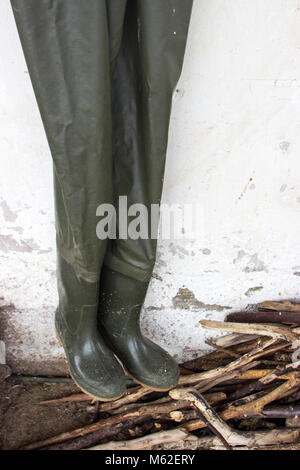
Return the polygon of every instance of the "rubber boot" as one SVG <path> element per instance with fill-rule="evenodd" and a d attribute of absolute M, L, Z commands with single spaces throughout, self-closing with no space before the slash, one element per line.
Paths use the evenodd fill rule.
<path fill-rule="evenodd" d="M 107 346 L 97 328 L 97 309 L 98 303 L 87 305 L 80 305 L 80 299 L 93 302 L 95 294 L 95 285 L 77 279 L 71 267 L 61 258 L 58 263 L 59 269 L 59 284 L 62 276 L 64 284 L 60 286 L 61 297 L 59 306 L 56 311 L 55 320 L 56 332 L 65 352 L 70 373 L 74 381 L 82 391 L 97 400 L 104 401 L 112 400 L 122 396 L 126 389 L 126 379 L 124 371 L 114 355 Z M 68 285 L 72 288 L 72 292 L 68 292 Z"/>
<path fill-rule="evenodd" d="M 147 291 L 148 283 L 135 280 L 103 266 L 100 285 L 101 287 L 98 316 L 99 329 L 109 347 L 117 356 L 130 376 L 137 382 L 154 390 L 162 391 L 169 390 L 177 384 L 179 379 L 179 369 L 177 364 L 174 360 L 166 351 L 142 335 L 140 327 L 140 312 Z"/>

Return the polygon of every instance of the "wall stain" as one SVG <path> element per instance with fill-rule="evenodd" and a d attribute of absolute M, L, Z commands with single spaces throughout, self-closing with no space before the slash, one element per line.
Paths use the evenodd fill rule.
<path fill-rule="evenodd" d="M 284 192 L 286 190 L 287 186 L 287 184 L 283 184 L 280 188 L 280 192 Z"/>
<path fill-rule="evenodd" d="M 286 141 L 283 141 L 279 143 L 279 147 L 282 152 L 283 153 L 287 153 L 288 150 L 290 146 L 290 143 Z"/>
<path fill-rule="evenodd" d="M 40 254 L 48 253 L 48 252 L 52 251 L 52 248 L 45 249 L 41 249 L 32 238 L 28 239 L 21 240 L 20 242 L 16 241 L 11 235 L 0 235 L 0 251 L 5 252 L 3 253 L 8 253 L 12 251 L 17 252 L 30 253 L 36 250 Z"/>
<path fill-rule="evenodd" d="M 183 246 L 172 244 L 174 243 L 170 243 L 168 248 L 171 254 L 176 255 L 180 258 L 182 259 L 190 254 L 189 251 L 182 247 Z"/>
<path fill-rule="evenodd" d="M 239 261 L 242 260 L 245 255 L 246 257 L 246 252 L 243 250 L 239 250 L 237 256 L 233 261 L 233 264 L 235 264 Z"/>
<path fill-rule="evenodd" d="M 25 231 L 24 230 L 22 227 L 17 226 L 15 227 L 9 227 L 9 230 L 13 230 L 21 234 Z"/>
<path fill-rule="evenodd" d="M 253 272 L 257 272 L 266 271 L 267 273 L 267 269 L 262 260 L 259 259 L 257 253 L 255 254 L 250 256 L 249 259 L 248 265 L 242 270 L 247 273 Z"/>
<path fill-rule="evenodd" d="M 253 180 L 253 179 L 254 178 L 250 177 L 247 183 L 243 189 L 239 197 L 238 196 L 238 200 L 241 200 L 244 195 L 246 192 L 250 184 Z"/>
<path fill-rule="evenodd" d="M 197 299 L 192 291 L 187 288 L 183 287 L 184 288 L 179 288 L 177 294 L 172 298 L 172 302 L 174 307 L 179 309 L 190 310 L 202 310 L 211 311 L 209 310 L 217 311 L 221 311 L 232 308 L 229 306 L 225 306 L 214 304 L 207 304 Z"/>
<path fill-rule="evenodd" d="M 2 201 L 0 205 L 2 209 L 4 218 L 7 222 L 15 222 L 17 218 L 17 215 L 11 210 L 6 201 Z"/>
<path fill-rule="evenodd" d="M 256 292 L 262 290 L 263 288 L 263 286 L 254 286 L 256 287 L 252 287 L 248 289 L 245 293 L 246 296 L 250 296 Z"/>
<path fill-rule="evenodd" d="M 157 279 L 155 280 L 163 281 L 162 277 L 157 274 L 158 273 L 153 272 L 152 274 L 152 278 Z"/>
<path fill-rule="evenodd" d="M 259 272 L 263 271 L 268 272 L 267 268 L 262 260 L 259 259 L 257 253 L 251 255 L 247 253 L 243 250 L 239 250 L 237 256 L 233 261 L 233 265 L 239 262 L 245 258 L 245 257 L 248 258 L 246 265 L 242 270 L 242 271 L 247 273 L 254 272 Z"/>
<path fill-rule="evenodd" d="M 149 311 L 159 311 L 165 309 L 165 307 L 163 306 L 157 307 L 159 306 L 150 306 L 146 307 L 146 310 Z"/>
<path fill-rule="evenodd" d="M 9 311 L 15 311 L 16 309 L 16 307 L 12 302 L 8 304 L 4 304 L 0 305 L 0 312 Z"/>

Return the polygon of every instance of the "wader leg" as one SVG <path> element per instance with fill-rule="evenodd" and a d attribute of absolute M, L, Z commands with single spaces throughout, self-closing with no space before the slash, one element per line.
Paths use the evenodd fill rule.
<path fill-rule="evenodd" d="M 59 304 L 56 314 L 56 328 L 65 351 L 71 375 L 79 386 L 87 393 L 101 400 L 110 400 L 122 395 L 125 390 L 125 376 L 123 370 L 113 354 L 107 347 L 97 330 L 97 310 L 99 294 L 99 277 L 108 242 L 96 238 L 96 207 L 102 203 L 112 203 L 111 74 L 111 58 L 120 44 L 126 1 L 110 0 L 119 11 L 112 21 L 106 0 L 11 0 L 12 5 L 24 53 L 53 158 L 54 168 L 55 203 L 57 238 L 57 264 Z"/>
<path fill-rule="evenodd" d="M 119 204 L 119 196 L 126 196 L 128 207 L 134 204 L 143 204 L 150 214 L 151 204 L 159 204 L 161 198 L 172 96 L 173 91 L 181 72 L 192 5 L 192 0 L 132 0 L 127 3 L 122 42 L 113 77 L 112 93 L 114 202 L 117 209 Z M 156 240 L 150 237 L 150 217 L 148 217 L 148 238 L 111 240 L 102 272 L 100 285 L 99 328 L 107 342 L 133 378 L 146 386 L 156 389 L 169 389 L 177 383 L 179 376 L 178 366 L 172 358 L 161 348 L 143 336 L 140 329 L 140 314 L 155 261 L 156 249 Z"/>

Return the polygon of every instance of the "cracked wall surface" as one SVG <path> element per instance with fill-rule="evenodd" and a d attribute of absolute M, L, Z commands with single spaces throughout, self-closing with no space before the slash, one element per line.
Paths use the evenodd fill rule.
<path fill-rule="evenodd" d="M 206 318 L 222 320 L 228 312 L 240 310 L 264 300 L 299 299 L 300 254 L 299 246 L 300 224 L 300 136 L 299 127 L 300 105 L 300 0 L 255 0 L 251 1 L 195 0 L 182 76 L 174 93 L 163 200 L 167 204 L 197 204 L 201 206 L 202 230 L 197 239 L 159 240 L 157 261 L 143 310 L 143 331 L 151 338 L 166 348 L 179 360 L 193 358 L 209 348 L 204 341 L 213 334 L 200 328 L 199 320 Z M 53 319 L 57 301 L 55 263 L 55 239 L 51 158 L 8 1 L 0 3 L 0 153 L 2 162 L 0 176 L 0 338 L 6 342 L 7 360 L 16 372 L 50 375 L 63 375 L 67 372 L 62 350 L 58 345 L 54 334 Z"/>

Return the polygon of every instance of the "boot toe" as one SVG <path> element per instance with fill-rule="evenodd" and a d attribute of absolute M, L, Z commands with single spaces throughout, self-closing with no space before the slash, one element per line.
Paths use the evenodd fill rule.
<path fill-rule="evenodd" d="M 144 343 L 142 348 L 140 348 L 139 355 L 139 360 L 135 360 L 135 366 L 131 370 L 127 369 L 132 378 L 143 385 L 153 389 L 163 391 L 168 390 L 177 385 L 179 378 L 179 367 L 175 360 L 163 349 L 144 337 Z"/>
<path fill-rule="evenodd" d="M 135 378 L 141 382 L 144 385 L 155 390 L 161 390 L 163 391 L 168 390 L 176 386 L 178 382 L 179 378 L 179 372 L 178 367 L 176 363 L 172 364 L 171 365 L 168 360 L 168 364 L 163 364 L 159 367 L 156 367 L 153 371 L 148 369 L 148 373 L 142 376 L 138 376 Z"/>
<path fill-rule="evenodd" d="M 120 365 L 117 363 L 110 366 L 110 370 L 108 371 L 107 367 L 103 367 L 99 362 L 93 363 L 93 361 L 76 361 L 72 364 L 69 363 L 69 367 L 72 378 L 82 391 L 90 395 L 94 398 L 100 401 L 108 401 L 116 399 L 123 395 L 126 390 L 126 380 L 124 372 Z"/>

